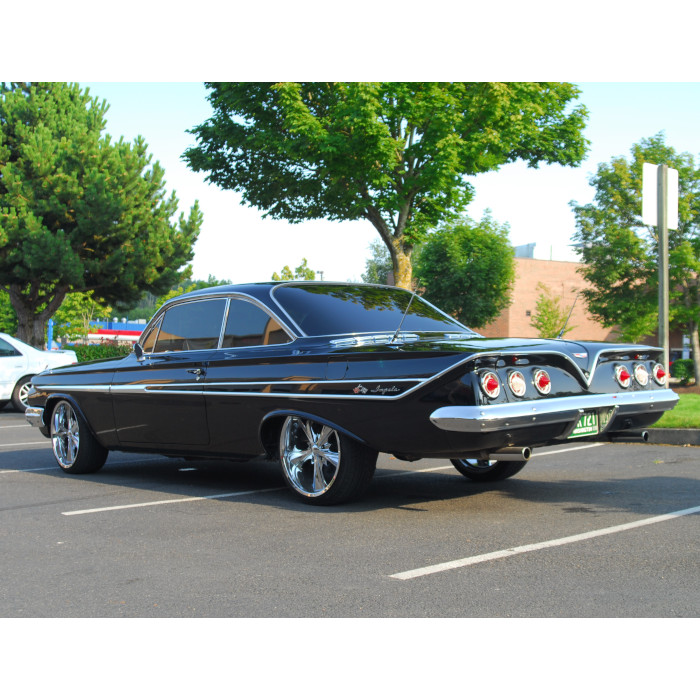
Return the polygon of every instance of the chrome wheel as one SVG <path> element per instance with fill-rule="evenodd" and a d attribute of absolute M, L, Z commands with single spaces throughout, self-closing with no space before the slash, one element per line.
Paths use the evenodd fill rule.
<path fill-rule="evenodd" d="M 79 454 L 80 442 L 80 432 L 78 420 L 74 410 L 70 404 L 65 401 L 61 401 L 54 411 L 51 423 L 51 436 L 54 455 L 60 466 L 65 469 L 70 468 L 74 465 Z"/>
<path fill-rule="evenodd" d="M 338 475 L 341 461 L 340 439 L 337 431 L 328 426 L 294 416 L 288 416 L 283 425 L 280 442 L 280 456 L 284 475 L 292 488 L 300 495 L 310 498 L 316 498 L 325 494 L 331 489 Z"/>

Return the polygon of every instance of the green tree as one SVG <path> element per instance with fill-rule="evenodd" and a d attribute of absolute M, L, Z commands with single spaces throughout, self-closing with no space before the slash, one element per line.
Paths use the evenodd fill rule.
<path fill-rule="evenodd" d="M 139 137 L 132 144 L 103 135 L 107 106 L 73 84 L 57 83 L 37 83 L 0 87 L 0 288 L 7 291 L 18 319 L 18 337 L 33 345 L 42 345 L 46 321 L 57 311 L 68 292 L 91 292 L 98 303 L 134 302 L 146 289 L 160 294 L 190 272 L 180 270 L 192 257 L 202 218 L 196 202 L 187 219 L 182 213 L 176 225 L 170 222 L 176 217 L 178 201 L 174 193 L 166 197 L 163 170 L 147 152 L 147 144 Z"/>
<path fill-rule="evenodd" d="M 0 290 L 0 331 L 8 334 L 14 336 L 17 330 L 17 316 L 10 302 L 9 294 L 5 291 Z"/>
<path fill-rule="evenodd" d="M 579 165 L 585 154 L 587 141 L 581 136 L 587 114 L 585 107 L 569 105 L 581 92 L 570 83 L 208 83 L 213 116 L 192 130 L 199 144 L 185 152 L 184 159 L 196 172 L 207 172 L 207 181 L 241 193 L 245 202 L 264 211 L 266 216 L 296 222 L 310 219 L 367 220 L 374 226 L 390 253 L 396 285 L 409 289 L 412 283 L 412 253 L 429 231 L 464 209 L 474 190 L 464 177 L 494 170 L 507 163 L 522 159 L 534 168 L 541 162 Z"/>
<path fill-rule="evenodd" d="M 540 338 L 557 338 L 561 333 L 562 337 L 576 327 L 567 325 L 570 309 L 561 306 L 561 296 L 556 294 L 545 284 L 539 281 L 537 288 L 540 292 L 536 302 L 535 312 L 529 324 L 537 330 Z"/>
<path fill-rule="evenodd" d="M 108 318 L 112 311 L 112 307 L 100 304 L 95 300 L 93 292 L 75 292 L 66 295 L 61 305 L 53 317 L 54 323 L 54 337 L 65 337 L 69 340 L 75 340 L 87 338 L 90 327 L 90 321 L 100 318 Z"/>
<path fill-rule="evenodd" d="M 380 239 L 376 239 L 369 245 L 371 256 L 366 262 L 365 272 L 361 275 L 362 279 L 365 283 L 381 284 L 387 284 L 389 275 L 393 270 L 392 262 L 387 248 Z"/>
<path fill-rule="evenodd" d="M 294 272 L 287 266 L 283 267 L 280 273 L 274 272 L 272 275 L 272 281 L 303 280 L 315 280 L 315 272 L 308 267 L 308 263 L 306 258 L 302 258 L 301 264 L 295 268 Z"/>
<path fill-rule="evenodd" d="M 632 145 L 630 161 L 620 156 L 600 165 L 589 183 L 597 190 L 593 202 L 582 206 L 572 201 L 577 227 L 574 239 L 580 244 L 585 267 L 580 271 L 593 287 L 582 292 L 592 315 L 607 326 L 618 324 L 622 340 L 636 341 L 655 332 L 658 326 L 658 235 L 656 227 L 644 226 L 641 220 L 642 200 L 642 163 L 666 164 L 679 171 L 679 229 L 669 231 L 670 324 L 676 328 L 683 328 L 690 338 L 694 357 L 696 376 L 700 376 L 700 349 L 698 339 L 698 326 L 700 319 L 700 173 L 690 153 L 679 153 L 666 144 L 663 132 Z"/>
<path fill-rule="evenodd" d="M 487 213 L 479 223 L 465 217 L 457 222 L 447 224 L 431 234 L 421 248 L 416 265 L 418 285 L 424 288 L 424 297 L 468 326 L 481 327 L 497 317 L 510 303 L 510 296 L 515 276 L 514 251 L 508 239 L 509 226 L 499 224 Z"/>

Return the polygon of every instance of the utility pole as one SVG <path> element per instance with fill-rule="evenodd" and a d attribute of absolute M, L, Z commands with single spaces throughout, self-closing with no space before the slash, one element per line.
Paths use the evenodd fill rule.
<path fill-rule="evenodd" d="M 659 306 L 659 343 L 663 350 L 663 365 L 668 373 L 670 356 L 669 321 L 669 259 L 668 236 L 668 166 L 664 164 L 658 166 L 657 173 L 658 258 L 659 262 L 659 288 L 658 292 Z"/>
<path fill-rule="evenodd" d="M 663 363 L 667 373 L 669 368 L 670 350 L 669 319 L 669 257 L 668 234 L 669 229 L 678 230 L 678 171 L 664 164 L 658 165 L 643 163 L 642 220 L 645 225 L 657 227 L 658 245 L 658 276 L 659 288 L 658 293 L 659 315 L 658 337 L 659 343 L 663 350 Z"/>

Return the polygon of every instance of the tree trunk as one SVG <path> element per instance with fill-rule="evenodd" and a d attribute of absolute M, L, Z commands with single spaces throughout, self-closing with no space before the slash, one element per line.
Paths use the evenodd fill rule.
<path fill-rule="evenodd" d="M 18 321 L 18 339 L 36 348 L 43 349 L 45 344 L 45 328 L 46 324 L 59 308 L 65 297 L 69 287 L 59 287 L 53 290 L 53 296 L 42 295 L 34 285 L 24 288 L 17 284 L 10 284 L 9 289 L 10 301 L 17 315 Z"/>
<path fill-rule="evenodd" d="M 405 243 L 403 232 L 405 225 L 405 216 L 399 216 L 399 224 L 395 227 L 390 227 L 375 207 L 367 207 L 366 217 L 374 226 L 379 233 L 381 238 L 389 250 L 393 266 L 394 280 L 394 285 L 409 290 L 413 291 L 412 264 L 412 258 L 413 246 Z"/>

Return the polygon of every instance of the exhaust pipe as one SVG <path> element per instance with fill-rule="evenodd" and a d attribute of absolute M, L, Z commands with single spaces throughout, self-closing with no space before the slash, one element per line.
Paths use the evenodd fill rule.
<path fill-rule="evenodd" d="M 489 453 L 488 460 L 506 461 L 526 462 L 531 458 L 532 451 L 530 447 L 511 447 Z"/>
<path fill-rule="evenodd" d="M 649 432 L 646 430 L 640 432 L 628 431 L 623 431 L 611 433 L 608 434 L 608 440 L 612 442 L 648 442 L 649 438 Z"/>

